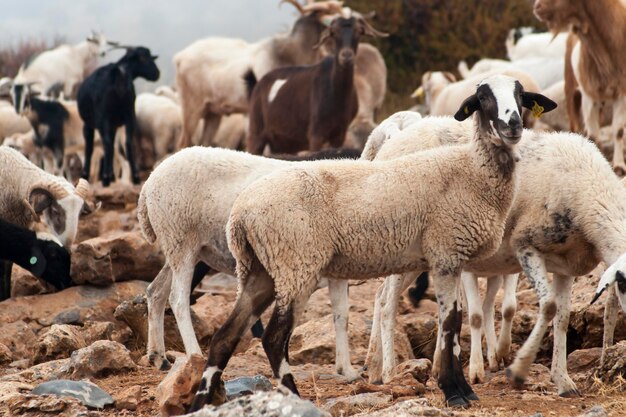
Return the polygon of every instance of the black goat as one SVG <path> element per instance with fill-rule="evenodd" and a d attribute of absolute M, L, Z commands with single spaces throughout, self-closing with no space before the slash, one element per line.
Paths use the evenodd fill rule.
<path fill-rule="evenodd" d="M 59 244 L 51 240 L 44 239 L 42 235 L 0 219 L 0 277 L 2 281 L 0 285 L 0 301 L 10 298 L 11 290 L 11 267 L 14 262 L 37 277 L 42 279 L 51 284 L 60 291 L 73 285 L 70 275 L 71 258 L 69 252 Z"/>
<path fill-rule="evenodd" d="M 137 162 L 133 152 L 133 143 L 135 124 L 135 101 L 136 95 L 133 83 L 135 78 L 141 77 L 149 81 L 159 80 L 160 72 L 154 61 L 158 58 L 152 55 L 149 49 L 144 47 L 125 47 L 128 51 L 118 62 L 100 67 L 85 80 L 78 90 L 77 99 L 79 113 L 84 122 L 83 132 L 85 140 L 85 160 L 82 177 L 88 179 L 90 171 L 94 139 L 94 129 L 98 129 L 104 148 L 104 160 L 101 178 L 104 186 L 108 186 L 114 178 L 113 169 L 114 142 L 117 129 L 123 125 L 126 129 L 126 155 L 131 167 L 133 183 L 138 184 L 140 181 Z"/>
<path fill-rule="evenodd" d="M 272 153 L 296 153 L 303 150 L 319 151 L 326 142 L 336 148 L 342 146 L 349 125 L 357 113 L 358 102 L 354 84 L 354 60 L 361 35 L 384 36 L 384 34 L 375 30 L 360 16 L 348 18 L 336 17 L 321 37 L 317 47 L 333 39 L 334 54 L 311 66 L 284 67 L 271 71 L 256 83 L 253 74 L 249 72 L 244 78 L 249 90 L 252 88 L 250 102 L 250 125 L 247 143 L 248 152 L 261 155 L 266 144 L 270 145 Z"/>

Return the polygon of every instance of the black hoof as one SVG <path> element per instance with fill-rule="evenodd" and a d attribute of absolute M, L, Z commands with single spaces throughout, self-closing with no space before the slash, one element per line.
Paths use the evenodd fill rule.
<path fill-rule="evenodd" d="M 160 367 L 159 368 L 160 371 L 166 371 L 170 369 L 171 369 L 171 364 L 168 360 L 164 358 L 162 362 Z"/>
<path fill-rule="evenodd" d="M 467 408 L 470 404 L 466 399 L 459 395 L 454 395 L 449 398 L 446 399 L 446 405 L 449 407 L 458 407 Z"/>
<path fill-rule="evenodd" d="M 570 390 L 559 394 L 559 396 L 566 398 L 571 398 L 582 397 L 582 394 L 576 389 L 572 390 Z"/>
<path fill-rule="evenodd" d="M 467 393 L 469 394 L 464 394 L 464 396 L 467 400 L 472 401 L 479 401 L 480 399 L 475 392 L 471 391 L 473 392 Z"/>
<path fill-rule="evenodd" d="M 510 368 L 505 369 L 505 373 L 507 377 L 514 387 L 514 388 L 519 389 L 523 389 L 525 384 L 525 378 L 523 378 L 519 376 L 513 375 L 513 373 L 510 369 Z"/>

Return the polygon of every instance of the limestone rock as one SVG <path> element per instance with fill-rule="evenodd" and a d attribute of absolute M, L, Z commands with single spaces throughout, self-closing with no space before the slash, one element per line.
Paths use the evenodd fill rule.
<path fill-rule="evenodd" d="M 269 379 L 261 375 L 257 375 L 253 377 L 242 377 L 231 380 L 225 382 L 225 387 L 227 400 L 231 400 L 245 395 L 249 395 L 259 391 L 271 391 L 273 387 Z"/>
<path fill-rule="evenodd" d="M 424 417 L 444 417 L 459 416 L 459 413 L 452 413 L 429 406 L 425 399 L 413 399 L 397 403 L 390 407 L 377 411 L 372 412 L 368 411 L 355 415 L 354 417 Z"/>
<path fill-rule="evenodd" d="M 185 417 L 239 417 L 243 416 L 250 417 L 290 417 L 294 416 L 305 417 L 330 417 L 329 413 L 319 409 L 310 401 L 304 400 L 291 393 L 273 392 L 259 392 L 249 396 L 241 397 L 226 403 L 218 407 L 208 406 L 199 411 L 185 415 Z"/>
<path fill-rule="evenodd" d="M 95 341 L 92 345 L 78 350 L 72 353 L 67 372 L 70 377 L 77 379 L 88 377 L 102 376 L 135 369 L 137 368 L 130 356 L 130 352 L 122 345 L 115 341 Z"/>
<path fill-rule="evenodd" d="M 14 298 L 23 296 L 36 295 L 54 291 L 53 287 L 45 283 L 44 281 L 37 278 L 27 271 L 15 264 L 13 264 L 11 279 L 11 298 Z"/>
<path fill-rule="evenodd" d="M 103 187 L 97 186 L 94 193 L 96 200 L 102 203 L 101 211 L 106 211 L 124 209 L 130 205 L 136 205 L 139 196 L 140 186 L 136 186 L 118 181 L 107 187 Z"/>
<path fill-rule="evenodd" d="M 569 372 L 573 373 L 577 372 L 584 371 L 591 369 L 598 365 L 601 356 L 602 348 L 593 348 L 589 349 L 580 349 L 573 352 L 568 355 L 567 360 L 567 368 Z"/>
<path fill-rule="evenodd" d="M 189 358 L 183 357 L 177 358 L 169 372 L 157 388 L 156 395 L 162 417 L 166 417 L 184 414 L 191 403 L 201 379 L 206 361 L 201 355 L 193 354 Z"/>
<path fill-rule="evenodd" d="M 138 384 L 127 389 L 121 394 L 115 398 L 115 405 L 116 409 L 121 410 L 136 410 L 138 405 L 141 400 L 142 388 Z"/>
<path fill-rule="evenodd" d="M 59 397 L 52 395 L 48 395 L 42 396 L 30 394 L 22 395 L 12 397 L 8 401 L 8 407 L 10 415 L 23 416 L 22 417 L 47 415 L 48 413 L 52 413 L 57 416 L 66 416 L 75 415 L 80 411 L 86 411 L 84 406 L 77 399 L 65 396 Z"/>
<path fill-rule="evenodd" d="M 78 284 L 108 285 L 114 282 L 133 280 L 144 280 L 151 281 L 158 273 L 164 262 L 164 258 L 157 246 L 149 244 L 138 232 L 112 232 L 112 233 L 81 242 L 72 253 L 72 280 Z"/>
<path fill-rule="evenodd" d="M 13 360 L 24 359 L 31 359 L 35 350 L 37 339 L 35 334 L 31 327 L 22 320 L 7 323 L 0 320 L 2 330 L 0 333 L 0 343 L 7 347 L 11 352 Z M 1 305 L 11 301 L 9 300 L 2 302 Z"/>
<path fill-rule="evenodd" d="M 578 416 L 579 417 L 609 417 L 609 415 L 605 409 L 601 406 L 595 406 L 590 409 L 584 413 Z"/>
<path fill-rule="evenodd" d="M 38 349 L 34 358 L 34 363 L 39 363 L 51 360 L 69 357 L 73 351 L 77 350 L 86 346 L 86 342 L 82 335 L 78 326 L 68 325 L 59 325 L 53 324 L 44 334 L 39 337 L 38 343 Z"/>
<path fill-rule="evenodd" d="M 626 341 L 622 341 L 607 348 L 604 357 L 604 361 L 596 373 L 599 378 L 604 382 L 611 385 L 619 377 L 626 378 Z"/>
<path fill-rule="evenodd" d="M 16 380 L 0 380 L 0 416 L 10 415 L 9 414 L 8 404 L 12 399 L 28 393 L 33 387 L 31 384 L 27 383 L 20 379 Z"/>
<path fill-rule="evenodd" d="M 1 343 L 0 344 L 0 365 L 4 365 L 13 361 L 13 358 L 12 353 L 9 348 L 5 345 Z"/>
<path fill-rule="evenodd" d="M 432 364 L 430 360 L 421 358 L 423 359 L 412 359 L 397 365 L 394 371 L 394 375 L 397 377 L 401 377 L 406 374 L 408 374 L 417 381 L 423 384 L 427 382 L 430 377 L 431 372 L 432 368 Z"/>
<path fill-rule="evenodd" d="M 358 413 L 364 410 L 380 409 L 392 401 L 392 396 L 381 393 L 366 393 L 364 394 L 360 394 L 336 398 L 330 400 L 324 405 L 324 409 L 330 412 L 333 417 L 350 416 Z"/>
<path fill-rule="evenodd" d="M 41 384 L 35 387 L 30 393 L 41 396 L 47 394 L 59 397 L 71 397 L 76 399 L 86 406 L 93 408 L 103 408 L 107 405 L 113 404 L 113 398 L 99 387 L 91 382 L 85 380 L 81 381 L 61 380 L 52 380 Z"/>

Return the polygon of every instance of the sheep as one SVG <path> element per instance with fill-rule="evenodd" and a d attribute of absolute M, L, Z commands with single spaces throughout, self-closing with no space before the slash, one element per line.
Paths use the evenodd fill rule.
<path fill-rule="evenodd" d="M 258 80 L 273 69 L 284 66 L 313 64 L 321 58 L 319 50 L 313 49 L 325 27 L 323 20 L 326 16 L 341 12 L 342 2 L 330 1 L 318 2 L 302 6 L 294 0 L 286 1 L 297 7 L 301 15 L 288 34 L 276 35 L 252 44 L 239 39 L 212 37 L 194 42 L 174 56 L 174 63 L 176 70 L 176 85 L 180 94 L 183 117 L 183 127 L 178 145 L 178 149 L 190 146 L 199 121 L 203 118 L 204 122 L 201 144 L 210 145 L 220 123 L 221 116 L 236 113 L 245 113 L 248 109 L 248 96 L 245 85 L 242 81 L 243 77 L 251 68 Z"/>
<path fill-rule="evenodd" d="M 82 177 L 88 179 L 90 171 L 94 140 L 94 131 L 97 127 L 100 134 L 104 149 L 104 161 L 101 177 L 103 186 L 107 187 L 114 178 L 113 167 L 115 132 L 121 126 L 125 126 L 126 138 L 126 156 L 131 168 L 132 182 L 139 185 L 140 180 L 137 163 L 133 150 L 133 142 L 135 126 L 135 91 L 133 83 L 134 79 L 140 77 L 150 81 L 155 81 L 160 77 L 160 72 L 154 61 L 158 57 L 153 55 L 148 48 L 140 47 L 124 47 L 128 51 L 119 61 L 99 68 L 86 78 L 78 90 L 77 99 L 79 113 L 84 122 L 83 134 L 85 141 L 85 160 Z"/>
<path fill-rule="evenodd" d="M 460 61 L 458 67 L 459 71 L 464 78 L 470 78 L 494 71 L 517 70 L 532 74 L 534 79 L 542 90 L 562 80 L 564 76 L 563 68 L 564 66 L 564 56 L 552 57 L 539 57 L 530 57 L 514 61 L 510 61 L 499 59 L 492 59 L 488 58 L 482 59 L 475 63 L 471 70 L 467 68 L 465 61 Z"/>
<path fill-rule="evenodd" d="M 321 275 L 336 279 L 345 279 L 356 276 L 362 279 L 373 278 L 386 274 L 429 269 L 435 283 L 442 327 L 442 362 L 439 383 L 449 405 L 464 406 L 477 397 L 463 376 L 459 359 L 456 294 L 458 276 L 466 261 L 490 255 L 499 246 L 507 213 L 514 197 L 516 183 L 514 147 L 521 135 L 521 106 L 532 107 L 533 101 L 550 111 L 554 103 L 539 94 L 524 92 L 520 83 L 513 78 L 497 75 L 485 79 L 462 104 L 455 117 L 461 121 L 475 113 L 476 133 L 473 142 L 463 147 L 447 147 L 386 162 L 352 161 L 324 161 L 282 170 L 261 178 L 241 192 L 234 204 L 227 225 L 228 245 L 236 261 L 236 271 L 239 278 L 239 294 L 231 315 L 212 339 L 206 368 L 191 407 L 192 411 L 224 399 L 224 390 L 221 376 L 243 330 L 275 299 L 275 310 L 263 336 L 263 345 L 275 376 L 294 393 L 298 392 L 288 364 L 288 342 L 295 323 Z M 462 198 L 465 205 L 455 203 Z"/>
<path fill-rule="evenodd" d="M 56 289 L 61 290 L 73 285 L 70 275 L 70 256 L 68 251 L 52 236 L 46 233 L 36 233 L 25 228 L 13 224 L 0 218 L 0 276 L 3 280 L 0 289 L 0 301 L 10 298 L 10 291 L 11 285 L 10 276 L 4 268 L 11 267 L 11 263 L 15 263 L 30 272 L 35 276 L 53 285 Z"/>
<path fill-rule="evenodd" d="M 303 67 L 284 67 L 271 71 L 256 83 L 253 73 L 248 75 L 249 88 L 253 87 L 250 99 L 250 123 L 246 147 L 248 152 L 261 155 L 267 144 L 273 153 L 296 153 L 303 150 L 319 151 L 326 142 L 332 147 L 340 147 L 345 140 L 347 129 L 357 113 L 358 101 L 354 85 L 354 65 L 356 52 L 361 34 L 373 36 L 385 35 L 373 29 L 361 16 L 336 17 L 321 37 L 318 46 L 327 42 L 332 43 L 334 54 L 325 58 L 315 65 Z"/>
<path fill-rule="evenodd" d="M 581 92 L 581 108 L 585 130 L 590 137 L 598 140 L 600 129 L 600 108 L 602 104 L 612 105 L 613 115 L 612 123 L 614 139 L 613 165 L 615 172 L 623 176 L 626 172 L 626 163 L 624 159 L 624 133 L 626 129 L 626 57 L 623 53 L 623 47 L 626 43 L 626 33 L 623 29 L 626 25 L 626 4 L 619 0 L 600 0 L 592 2 L 580 3 L 571 1 L 549 2 L 542 0 L 537 0 L 534 5 L 534 14 L 548 26 L 553 33 L 571 27 L 580 40 L 572 50 L 571 62 L 573 71 Z"/>
<path fill-rule="evenodd" d="M 567 33 L 559 33 L 553 34 L 545 32 L 543 33 L 527 33 L 515 40 L 515 36 L 517 29 L 511 29 L 505 43 L 508 58 L 512 61 L 516 61 L 527 58 L 535 58 L 539 57 L 550 58 L 562 58 L 565 54 Z"/>
<path fill-rule="evenodd" d="M 547 133 L 524 130 L 523 141 L 518 148 L 521 157 L 518 167 L 520 177 L 518 193 L 512 207 L 502 243 L 495 255 L 478 262 L 471 262 L 466 265 L 466 271 L 485 276 L 496 274 L 511 274 L 523 271 L 539 295 L 540 316 L 530 336 L 507 371 L 513 381 L 518 384 L 524 381 L 549 322 L 554 318 L 554 347 L 551 375 L 560 396 L 577 396 L 579 392 L 567 373 L 565 348 L 571 288 L 574 276 L 583 275 L 592 270 L 601 260 L 611 266 L 606 280 L 599 282 L 603 286 L 614 283 L 626 265 L 626 191 L 594 144 L 579 135 L 571 133 Z M 471 138 L 472 130 L 470 126 L 460 127 L 451 118 L 431 121 L 426 119 L 413 125 L 401 134 L 378 135 L 379 140 L 372 144 L 372 152 L 367 144 L 363 155 L 385 160 L 403 156 L 412 152 L 429 152 L 433 148 L 464 143 Z M 393 351 L 393 340 L 388 337 L 395 315 L 390 313 L 373 319 L 382 329 L 373 328 L 372 335 L 383 340 L 386 346 L 382 362 L 382 375 L 391 376 L 394 357 L 388 355 L 389 350 Z M 377 295 L 377 303 L 383 303 L 394 311 L 398 294 L 413 280 L 414 273 L 406 276 L 389 278 Z M 370 377 L 380 378 L 380 358 L 370 357 Z M 470 361 L 470 379 L 480 379 L 481 371 L 476 368 L 483 354 Z M 472 327 L 479 328 L 483 318 L 479 308 L 469 314 Z M 555 273 L 551 289 L 546 272 Z M 605 328 L 605 345 L 612 343 L 612 332 L 609 339 Z M 469 302 L 470 309 L 478 307 L 478 302 Z M 375 348 L 381 341 L 375 340 L 369 343 Z M 624 292 L 618 284 L 617 288 L 623 298 Z M 604 316 L 615 317 L 611 311 Z M 610 289 L 613 295 L 616 289 L 613 285 Z M 480 341 L 472 338 L 472 345 Z M 432 367 L 439 366 L 436 359 Z M 487 324 L 492 319 L 487 315 Z"/>
<path fill-rule="evenodd" d="M 102 33 L 93 32 L 86 40 L 75 45 L 61 45 L 53 49 L 45 51 L 30 58 L 21 66 L 15 78 L 12 90 L 13 101 L 17 113 L 21 114 L 24 105 L 23 86 L 29 84 L 35 84 L 39 92 L 47 96 L 51 96 L 53 92 L 61 90 L 66 98 L 73 97 L 79 84 L 83 81 L 98 56 L 103 57 L 112 42 L 108 42 Z"/>
<path fill-rule="evenodd" d="M 205 270 L 235 274 L 235 261 L 228 248 L 225 231 L 227 220 L 233 203 L 242 190 L 258 178 L 280 169 L 305 163 L 286 161 L 251 155 L 247 153 L 217 148 L 191 147 L 180 151 L 166 159 L 155 168 L 141 189 L 137 211 L 138 220 L 144 237 L 151 243 L 158 242 L 165 257 L 165 265 L 147 289 L 148 311 L 148 337 L 147 352 L 150 363 L 161 369 L 167 369 L 170 365 L 165 356 L 163 333 L 163 316 L 168 295 L 188 355 L 201 352 L 192 327 L 189 309 L 190 288 L 203 277 L 204 273 L 195 274 L 194 268 L 202 262 L 207 266 Z M 346 281 L 329 281 L 337 343 L 336 358 L 336 371 L 352 379 L 358 378 L 358 372 L 351 366 L 347 334 L 347 321 L 348 311 Z"/>

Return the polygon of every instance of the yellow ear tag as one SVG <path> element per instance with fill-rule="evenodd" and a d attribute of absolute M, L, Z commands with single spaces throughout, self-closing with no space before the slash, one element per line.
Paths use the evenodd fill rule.
<path fill-rule="evenodd" d="M 535 118 L 540 118 L 544 111 L 544 107 L 539 105 L 535 100 L 534 103 L 534 104 L 531 110 Z"/>
<path fill-rule="evenodd" d="M 464 109 L 464 113 L 466 114 L 470 113 L 469 112 L 468 106 L 465 106 Z"/>

